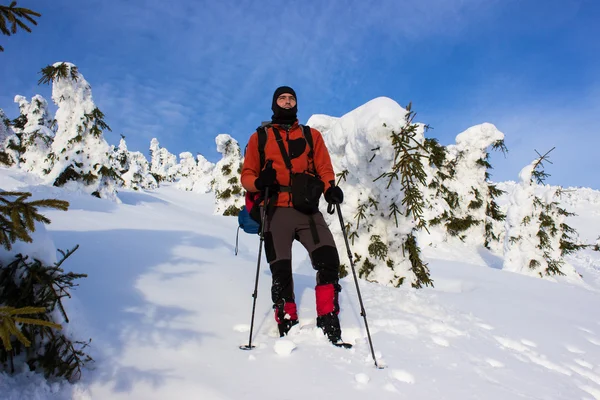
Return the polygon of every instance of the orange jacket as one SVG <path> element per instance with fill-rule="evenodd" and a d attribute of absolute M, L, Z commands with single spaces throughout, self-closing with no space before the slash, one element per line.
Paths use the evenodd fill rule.
<path fill-rule="evenodd" d="M 260 172 L 260 157 L 258 149 L 258 135 L 255 131 L 251 136 L 247 145 L 241 175 L 242 186 L 249 192 L 258 192 L 254 184 Z M 311 128 L 314 147 L 312 162 L 314 162 L 314 169 L 324 183 L 326 191 L 330 186 L 330 181 L 336 180 L 329 153 L 326 147 L 321 134 L 318 130 Z M 276 141 L 273 129 L 268 126 L 265 148 L 265 161 L 273 160 L 273 167 L 276 171 L 277 181 L 281 186 L 290 186 L 290 173 L 286 166 L 279 146 Z M 289 156 L 288 140 L 303 138 L 303 132 L 297 121 L 287 130 L 279 125 L 275 125 L 279 131 Z M 309 165 L 309 159 L 308 155 L 310 148 L 307 143 L 304 153 L 291 160 L 292 172 L 297 173 L 312 171 L 312 165 Z M 292 207 L 290 193 L 280 192 L 275 206 L 282 207 Z"/>

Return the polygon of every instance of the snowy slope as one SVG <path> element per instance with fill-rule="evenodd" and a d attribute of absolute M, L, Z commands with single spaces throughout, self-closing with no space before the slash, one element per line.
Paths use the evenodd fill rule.
<path fill-rule="evenodd" d="M 286 340 L 277 339 L 270 301 L 270 272 L 262 259 L 253 343 L 258 347 L 251 352 L 238 350 L 239 345 L 247 343 L 259 238 L 240 233 L 240 254 L 234 257 L 236 219 L 213 215 L 213 196 L 183 191 L 167 186 L 152 192 L 119 192 L 120 204 L 37 184 L 31 176 L 0 168 L 0 189 L 33 191 L 35 198 L 56 197 L 72 202 L 69 212 L 46 211 L 52 222 L 47 228 L 57 248 L 67 249 L 79 244 L 80 248 L 65 264 L 66 268 L 89 274 L 67 305 L 74 333 L 81 339 L 93 338 L 92 356 L 97 360 L 77 385 L 47 384 L 38 376 L 26 372 L 13 377 L 0 374 L 0 399 L 319 399 L 329 397 L 345 399 L 600 399 L 600 322 L 597 318 L 600 301 L 600 253 L 585 251 L 569 259 L 583 276 L 584 284 L 556 283 L 500 270 L 503 261 L 483 249 L 474 252 L 465 247 L 423 248 L 423 252 L 436 287 L 419 290 L 408 288 L 395 289 L 361 281 L 360 286 L 377 355 L 387 368 L 378 371 L 373 365 L 352 279 L 342 280 L 341 317 L 344 339 L 355 344 L 354 350 L 333 348 L 314 326 L 314 274 L 302 247 L 295 247 L 294 271 L 301 323 Z M 578 216 L 569 221 L 587 238 L 594 240 L 600 225 L 600 205 L 594 192 L 574 202 Z M 340 246 L 341 259 L 346 262 L 345 249 Z"/>

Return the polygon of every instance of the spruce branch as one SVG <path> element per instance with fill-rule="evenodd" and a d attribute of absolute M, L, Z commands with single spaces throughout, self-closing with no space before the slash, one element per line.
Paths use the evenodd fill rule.
<path fill-rule="evenodd" d="M 553 163 L 549 159 L 549 153 L 553 151 L 556 148 L 554 147 L 548 151 L 542 156 L 536 149 L 535 151 L 539 157 L 533 167 L 532 176 L 532 181 L 534 178 L 539 185 L 544 184 L 545 179 L 551 175 L 546 173 L 545 174 L 543 162 L 545 161 L 551 164 Z"/>
<path fill-rule="evenodd" d="M 417 279 L 412 285 L 415 288 L 421 288 L 424 286 L 422 285 L 434 287 L 433 282 L 430 278 L 429 270 L 426 263 L 423 262 L 420 256 L 420 249 L 416 242 L 416 238 L 412 232 L 408 237 L 403 247 L 408 251 L 409 256 L 409 260 L 411 264 L 411 269 L 415 275 Z"/>
<path fill-rule="evenodd" d="M 0 5 L 0 31 L 3 35 L 10 36 L 17 33 L 19 27 L 30 34 L 31 28 L 26 24 L 29 23 L 37 26 L 37 21 L 33 18 L 42 16 L 41 14 L 26 8 L 16 7 L 17 3 L 16 1 L 12 1 L 9 6 Z M 0 46 L 0 52 L 4 52 L 4 48 Z"/>
<path fill-rule="evenodd" d="M 21 315 L 39 314 L 43 313 L 47 310 L 42 307 L 28 307 L 18 308 L 6 306 L 2 306 L 0 309 L 0 338 L 4 347 L 8 351 L 12 351 L 12 346 L 10 337 L 13 336 L 26 347 L 31 346 L 31 342 L 27 339 L 16 325 L 16 323 L 26 324 L 49 327 L 55 329 L 62 329 L 61 325 L 48 321 L 38 319 L 21 317 Z"/>
<path fill-rule="evenodd" d="M 35 222 L 50 223 L 49 219 L 43 215 L 38 213 L 37 208 L 42 207 L 64 210 L 68 209 L 69 203 L 65 201 L 55 199 L 37 200 L 29 202 L 24 201 L 31 196 L 31 193 L 25 192 L 0 192 L 0 243 L 7 250 L 11 250 L 13 243 L 17 240 L 21 240 L 25 242 L 31 243 L 32 239 L 30 233 L 35 232 Z M 13 202 L 9 200 L 10 197 L 17 197 Z"/>
<path fill-rule="evenodd" d="M 335 175 L 339 178 L 336 184 L 338 186 L 342 179 L 345 181 L 346 181 L 346 178 L 349 173 L 349 171 L 348 170 L 344 170 L 339 173 L 338 173 Z"/>
<path fill-rule="evenodd" d="M 48 65 L 41 70 L 42 77 L 38 80 L 38 84 L 48 84 L 63 79 L 70 78 L 74 81 L 78 81 L 78 70 L 76 66 L 70 67 L 64 62 L 56 66 L 52 65 Z"/>
<path fill-rule="evenodd" d="M 495 150 L 500 150 L 504 154 L 505 158 L 507 153 L 508 153 L 508 149 L 505 144 L 504 139 L 502 139 L 497 141 L 492 144 L 492 149 Z"/>

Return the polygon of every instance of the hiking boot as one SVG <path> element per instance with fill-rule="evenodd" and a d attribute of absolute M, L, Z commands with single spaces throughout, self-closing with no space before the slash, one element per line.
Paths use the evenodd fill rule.
<path fill-rule="evenodd" d="M 280 301 L 273 306 L 274 310 L 274 316 L 276 321 L 278 325 L 278 329 L 281 337 L 285 336 L 289 331 L 292 327 L 298 324 L 298 318 L 296 304 L 292 302 Z"/>
<path fill-rule="evenodd" d="M 279 323 L 278 324 L 278 328 L 280 336 L 281 337 L 282 337 L 286 336 L 291 328 L 299 323 L 299 321 L 297 320 L 284 320 L 283 322 Z"/>
<path fill-rule="evenodd" d="M 341 342 L 341 329 L 338 316 L 336 312 L 332 312 L 327 314 L 317 317 L 317 327 L 320 327 L 328 338 L 332 343 L 336 343 Z"/>

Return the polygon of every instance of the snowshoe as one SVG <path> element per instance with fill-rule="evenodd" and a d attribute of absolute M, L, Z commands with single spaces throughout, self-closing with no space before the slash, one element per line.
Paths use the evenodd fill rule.
<path fill-rule="evenodd" d="M 283 337 L 287 335 L 291 328 L 299 323 L 299 321 L 298 320 L 294 320 L 284 319 L 282 322 L 278 323 L 278 326 L 280 337 Z"/>
<path fill-rule="evenodd" d="M 327 314 L 323 315 L 317 317 L 317 327 L 320 327 L 328 338 L 330 342 L 334 344 L 342 342 L 341 335 L 341 329 L 338 316 L 336 312 L 332 312 Z"/>

